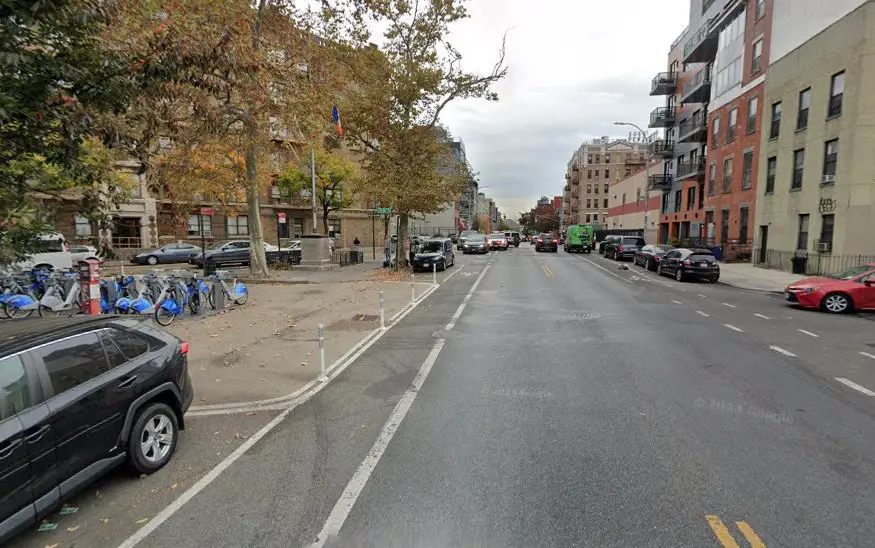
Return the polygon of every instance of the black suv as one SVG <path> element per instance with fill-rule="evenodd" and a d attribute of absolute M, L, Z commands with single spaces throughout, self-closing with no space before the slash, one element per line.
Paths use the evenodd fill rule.
<path fill-rule="evenodd" d="M 176 448 L 179 430 L 184 428 L 183 416 L 194 397 L 187 365 L 188 343 L 153 327 L 148 319 L 131 319 L 112 316 L 7 321 L 0 324 L 0 543 L 50 514 L 64 501 L 125 460 L 134 473 L 149 474 L 165 466 Z"/>
<path fill-rule="evenodd" d="M 609 236 L 605 242 L 604 255 L 618 261 L 628 259 L 633 260 L 635 256 L 641 247 L 645 246 L 646 242 L 643 238 L 634 236 Z"/>

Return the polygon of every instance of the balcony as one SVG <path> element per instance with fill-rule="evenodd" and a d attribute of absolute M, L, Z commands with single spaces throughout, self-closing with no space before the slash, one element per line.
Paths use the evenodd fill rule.
<path fill-rule="evenodd" d="M 708 103 L 710 100 L 712 77 L 712 65 L 708 64 L 707 66 L 696 73 L 689 81 L 684 84 L 681 95 L 681 104 L 696 103 Z"/>
<path fill-rule="evenodd" d="M 652 175 L 648 176 L 648 190 L 660 190 L 667 191 L 671 188 L 673 180 L 672 176 L 667 174 L 660 174 L 656 175 Z"/>
<path fill-rule="evenodd" d="M 580 183 L 580 172 L 576 170 L 572 172 L 571 176 L 570 181 L 572 185 L 579 185 Z"/>
<path fill-rule="evenodd" d="M 676 180 L 680 181 L 683 180 L 694 178 L 704 177 L 705 173 L 705 156 L 699 156 L 696 160 L 679 162 L 677 166 L 677 173 Z"/>
<path fill-rule="evenodd" d="M 649 127 L 652 128 L 664 128 L 673 126 L 676 121 L 676 107 L 659 107 L 651 111 Z"/>
<path fill-rule="evenodd" d="M 683 63 L 695 63 L 710 62 L 714 60 L 717 52 L 718 40 L 718 31 L 711 29 L 711 21 L 708 21 L 688 39 L 684 46 L 683 53 Z"/>
<path fill-rule="evenodd" d="M 669 95 L 674 94 L 677 88 L 677 73 L 671 72 L 660 72 L 652 81 L 650 96 Z"/>
<path fill-rule="evenodd" d="M 699 111 L 693 115 L 693 117 L 683 121 L 680 125 L 678 143 L 703 143 L 707 142 L 707 119 L 704 111 Z"/>
<path fill-rule="evenodd" d="M 673 140 L 660 139 L 653 142 L 648 145 L 648 151 L 651 157 L 659 157 L 667 159 L 673 157 L 674 155 L 675 144 Z"/>

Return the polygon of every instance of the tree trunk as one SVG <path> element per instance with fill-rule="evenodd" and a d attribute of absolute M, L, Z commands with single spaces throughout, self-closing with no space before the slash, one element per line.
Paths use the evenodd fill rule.
<path fill-rule="evenodd" d="M 409 252 L 405 248 L 405 242 L 407 241 L 407 237 L 409 220 L 409 213 L 403 213 L 399 215 L 398 247 L 399 251 L 398 256 L 398 261 L 399 267 L 407 267 L 409 262 Z"/>
<path fill-rule="evenodd" d="M 246 147 L 246 192 L 248 211 L 250 238 L 250 274 L 254 277 L 267 277 L 269 273 L 266 260 L 260 213 L 260 187 L 257 177 L 256 162 L 258 130 L 258 125 L 256 120 L 250 113 L 245 120 L 247 140 Z"/>
<path fill-rule="evenodd" d="M 327 236 L 329 232 L 328 225 L 328 219 L 330 211 L 329 210 L 329 206 L 323 206 L 322 217 L 322 221 L 323 233 Z"/>

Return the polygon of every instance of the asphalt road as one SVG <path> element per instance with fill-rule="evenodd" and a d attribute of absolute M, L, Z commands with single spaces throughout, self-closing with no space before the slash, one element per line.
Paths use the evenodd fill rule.
<path fill-rule="evenodd" d="M 464 267 L 312 399 L 296 408 L 214 479 L 188 493 L 187 501 L 158 514 L 148 535 L 135 537 L 139 546 L 160 547 L 326 546 L 475 546 L 870 547 L 875 536 L 872 503 L 875 498 L 875 398 L 860 390 L 875 390 L 875 327 L 870 316 L 837 317 L 787 308 L 777 297 L 715 285 L 677 282 L 591 255 L 535 254 L 525 243 L 518 249 L 459 260 Z"/>

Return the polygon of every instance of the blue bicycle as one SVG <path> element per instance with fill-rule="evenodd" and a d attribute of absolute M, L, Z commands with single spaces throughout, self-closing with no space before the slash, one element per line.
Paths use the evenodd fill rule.
<path fill-rule="evenodd" d="M 156 304 L 154 313 L 156 322 L 163 326 L 169 326 L 177 316 L 182 316 L 187 305 L 192 315 L 198 314 L 203 299 L 209 292 L 209 288 L 206 283 L 195 274 L 180 272 L 167 277 L 168 289 L 161 301 Z"/>

